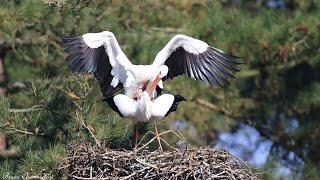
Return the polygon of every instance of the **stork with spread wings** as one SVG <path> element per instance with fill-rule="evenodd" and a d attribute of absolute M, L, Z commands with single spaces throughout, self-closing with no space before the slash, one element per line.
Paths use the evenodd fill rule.
<path fill-rule="evenodd" d="M 131 63 L 121 49 L 113 33 L 108 31 L 104 31 L 99 33 L 88 33 L 81 36 L 61 38 L 66 48 L 65 51 L 69 54 L 67 58 L 70 69 L 74 72 L 78 72 L 93 73 L 99 82 L 104 96 L 107 97 L 114 95 L 117 90 L 124 88 L 125 94 L 131 98 L 137 98 L 137 91 L 140 87 L 144 89 L 148 87 L 151 93 L 156 87 L 163 88 L 163 81 L 173 78 L 180 75 L 185 75 L 196 80 L 201 80 L 207 84 L 213 84 L 217 86 L 222 87 L 229 84 L 228 79 L 233 78 L 236 71 L 240 71 L 235 67 L 241 63 L 236 61 L 237 57 L 226 53 L 218 49 L 213 47 L 202 41 L 185 35 L 175 35 L 157 55 L 153 63 L 149 65 L 135 65 Z"/>
<path fill-rule="evenodd" d="M 241 63 L 236 61 L 237 57 L 226 53 L 218 49 L 213 47 L 202 41 L 185 35 L 177 35 L 173 37 L 161 51 L 157 54 L 153 63 L 149 65 L 135 65 L 131 63 L 121 49 L 113 33 L 108 31 L 104 31 L 99 33 L 88 33 L 81 36 L 61 38 L 66 48 L 65 50 L 68 54 L 67 60 L 72 71 L 78 73 L 82 72 L 89 73 L 93 73 L 99 82 L 103 94 L 110 107 L 122 117 L 133 117 L 139 121 L 147 121 L 153 118 L 160 118 L 168 115 L 170 112 L 175 111 L 179 103 L 186 99 L 179 95 L 166 94 L 159 96 L 163 87 L 163 81 L 173 78 L 180 75 L 185 75 L 196 80 L 201 80 L 208 85 L 213 84 L 219 87 L 222 87 L 229 84 L 228 79 L 233 78 L 235 73 L 239 70 L 235 67 Z M 124 89 L 125 93 L 116 95 L 114 94 L 120 89 Z M 156 133 L 161 148 L 161 144 L 156 128 Z M 136 142 L 137 140 L 137 128 L 136 130 Z"/>

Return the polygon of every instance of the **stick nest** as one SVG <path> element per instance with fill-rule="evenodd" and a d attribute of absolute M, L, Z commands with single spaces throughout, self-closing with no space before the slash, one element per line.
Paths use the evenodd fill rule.
<path fill-rule="evenodd" d="M 69 149 L 67 161 L 62 164 L 59 170 L 69 179 L 213 179 L 238 180 L 258 179 L 256 175 L 252 172 L 246 164 L 238 158 L 224 151 L 215 150 L 211 148 L 197 148 L 169 151 L 160 152 L 159 150 L 153 151 L 146 150 L 148 148 L 133 150 L 115 150 L 104 147 L 91 146 L 89 143 L 81 143 L 79 144 L 71 144 Z"/>

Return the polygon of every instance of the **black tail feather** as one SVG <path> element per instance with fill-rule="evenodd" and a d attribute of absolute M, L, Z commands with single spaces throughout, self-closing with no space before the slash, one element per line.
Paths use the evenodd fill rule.
<path fill-rule="evenodd" d="M 110 107 L 110 108 L 116 112 L 123 118 L 124 118 L 123 114 L 121 113 L 115 103 L 113 97 L 114 99 L 114 96 L 110 96 L 112 97 L 109 97 L 103 100 L 104 101 L 106 101 Z"/>
<path fill-rule="evenodd" d="M 174 100 L 171 107 L 170 108 L 168 112 L 167 112 L 165 116 L 169 115 L 171 112 L 176 111 L 178 106 L 181 101 L 187 101 L 183 96 L 179 95 L 174 95 Z"/>

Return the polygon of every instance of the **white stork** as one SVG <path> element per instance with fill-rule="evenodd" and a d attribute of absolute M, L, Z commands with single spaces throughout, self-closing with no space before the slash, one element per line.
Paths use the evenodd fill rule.
<path fill-rule="evenodd" d="M 107 98 L 103 101 L 107 101 L 108 105 L 122 117 L 124 118 L 131 117 L 139 121 L 147 122 L 151 119 L 153 120 L 157 120 L 167 116 L 167 115 L 176 110 L 178 106 L 181 101 L 187 101 L 183 96 L 179 95 L 164 94 L 160 96 L 155 99 L 151 99 L 147 91 L 143 91 L 141 94 L 139 99 L 133 99 L 125 95 L 121 94 Z M 160 138 L 156 126 L 154 126 L 158 142 L 161 150 L 163 149 L 160 142 Z M 139 138 L 137 126 L 136 128 L 136 132 L 135 136 L 136 144 L 137 146 L 138 136 Z"/>
<path fill-rule="evenodd" d="M 117 90 L 124 88 L 126 95 L 134 99 L 138 98 L 139 94 L 138 89 L 142 87 L 143 90 L 147 88 L 151 94 L 157 85 L 163 89 L 162 81 L 184 74 L 196 80 L 201 80 L 208 84 L 213 84 L 217 86 L 222 87 L 229 84 L 228 79 L 234 78 L 233 74 L 239 70 L 234 67 L 241 64 L 235 60 L 238 57 L 225 53 L 220 50 L 210 46 L 206 43 L 200 40 L 184 35 L 175 35 L 162 50 L 156 56 L 153 64 L 147 65 L 135 65 L 131 63 L 121 49 L 113 33 L 108 31 L 104 31 L 99 33 L 88 33 L 81 36 L 62 38 L 63 42 L 66 47 L 65 51 L 69 53 L 67 60 L 69 64 L 69 68 L 74 72 L 80 72 L 93 73 L 99 82 L 103 94 L 106 98 L 115 94 Z"/>
<path fill-rule="evenodd" d="M 201 80 L 208 84 L 213 84 L 217 86 L 222 87 L 229 84 L 227 79 L 234 78 L 233 74 L 239 70 L 234 67 L 241 64 L 235 60 L 237 57 L 210 46 L 206 42 L 183 35 L 175 35 L 162 50 L 156 56 L 153 64 L 147 65 L 135 65 L 131 63 L 122 51 L 113 33 L 108 31 L 104 31 L 99 33 L 88 33 L 81 36 L 62 38 L 63 42 L 66 47 L 65 51 L 69 53 L 67 60 L 72 71 L 78 73 L 80 72 L 93 73 L 99 82 L 103 94 L 110 107 L 124 117 L 136 117 L 140 121 L 147 121 L 153 117 L 162 117 L 170 113 L 171 106 L 177 106 L 182 99 L 175 103 L 176 96 L 166 94 L 155 98 L 160 94 L 153 91 L 157 88 L 163 89 L 163 81 L 184 74 L 196 80 Z M 125 91 L 125 95 L 121 95 L 112 96 L 123 87 Z M 155 97 L 154 101 L 150 99 Z M 158 138 L 160 148 L 161 145 Z M 157 139 L 158 134 L 156 129 Z"/>

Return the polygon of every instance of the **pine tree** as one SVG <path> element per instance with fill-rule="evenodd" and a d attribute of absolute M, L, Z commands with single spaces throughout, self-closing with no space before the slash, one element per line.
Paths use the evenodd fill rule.
<path fill-rule="evenodd" d="M 161 123 L 171 126 L 175 119 L 187 120 L 187 127 L 183 132 L 187 140 L 194 145 L 205 145 L 216 140 L 219 133 L 226 131 L 237 131 L 239 124 L 246 124 L 256 128 L 263 137 L 274 141 L 270 153 L 278 161 L 294 166 L 301 159 L 305 164 L 302 176 L 307 178 L 319 175 L 316 170 L 319 166 L 319 112 L 320 102 L 318 97 L 320 84 L 319 68 L 320 18 L 319 4 L 312 0 L 312 5 L 298 1 L 291 11 L 283 11 L 260 8 L 253 11 L 231 7 L 223 7 L 219 2 L 205 1 L 191 1 L 187 3 L 168 0 L 164 1 L 56 1 L 20 0 L 0 2 L 0 85 L 1 89 L 0 120 L 0 134 L 5 134 L 7 143 L 6 150 L 12 150 L 19 153 L 17 158 L 4 158 L 0 160 L 0 174 L 5 177 L 46 175 L 51 177 L 58 176 L 57 169 L 67 154 L 67 144 L 74 141 L 87 141 L 93 143 L 127 142 L 133 135 L 133 130 L 129 120 L 121 119 L 103 103 L 99 86 L 92 75 L 74 75 L 66 68 L 65 55 L 59 37 L 108 30 L 114 32 L 125 54 L 135 63 L 149 64 L 161 48 L 177 33 L 182 33 L 201 39 L 218 48 L 241 57 L 241 71 L 228 87 L 221 89 L 182 77 L 166 82 L 165 91 L 173 94 L 180 93 L 188 99 L 188 103 L 182 104 L 177 111 Z M 299 159 L 294 160 L 290 159 L 290 152 L 295 153 Z M 172 136 L 164 137 L 172 141 L 177 140 Z M 162 125 L 162 129 L 169 128 Z"/>

